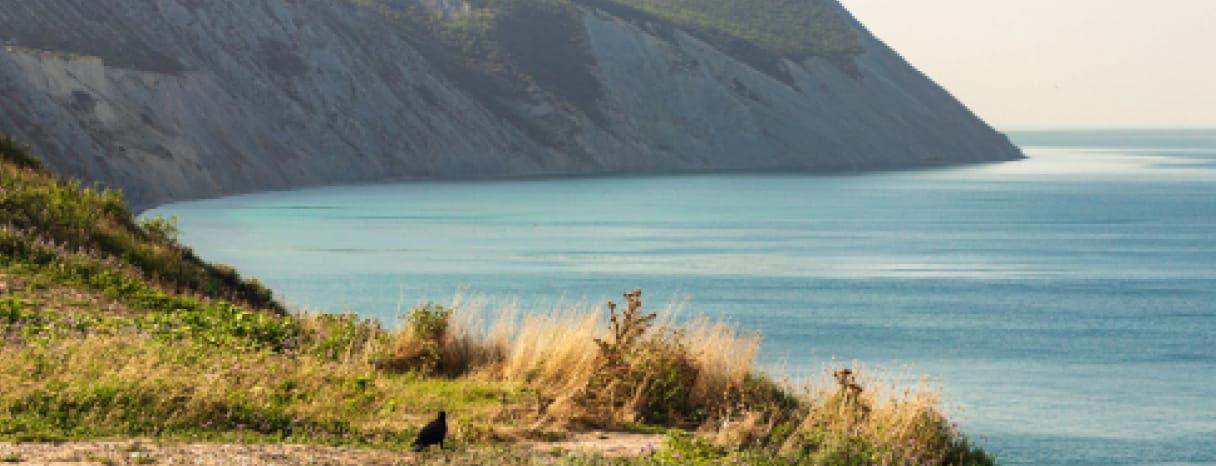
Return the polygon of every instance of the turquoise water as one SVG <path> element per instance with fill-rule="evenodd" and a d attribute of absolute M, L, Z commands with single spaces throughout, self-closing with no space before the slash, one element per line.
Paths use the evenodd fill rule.
<path fill-rule="evenodd" d="M 794 374 L 814 373 L 833 360 L 856 360 L 886 369 L 901 382 L 926 373 L 936 377 L 964 429 L 1007 464 L 1216 464 L 1216 135 L 1216 131 L 1107 131 L 1015 134 L 1029 158 L 1018 162 L 933 170 L 830 176 L 740 174 L 463 182 L 418 182 L 271 193 L 166 205 L 150 213 L 179 216 L 184 241 L 211 260 L 234 264 L 245 274 L 259 276 L 293 305 L 332 310 L 350 309 L 393 322 L 401 304 L 449 301 L 455 293 L 479 293 L 526 308 L 608 300 L 631 288 L 642 287 L 649 304 L 686 300 L 688 313 L 726 316 L 765 335 L 764 363 Z"/>

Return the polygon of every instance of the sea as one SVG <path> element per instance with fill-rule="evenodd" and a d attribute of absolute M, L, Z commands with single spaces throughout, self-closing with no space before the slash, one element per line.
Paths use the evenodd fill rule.
<path fill-rule="evenodd" d="M 1021 161 L 891 172 L 818 174 L 706 174 L 458 181 L 415 181 L 273 192 L 163 205 L 144 215 L 177 216 L 182 240 L 208 260 L 234 265 L 245 275 L 260 278 L 296 309 L 359 313 L 394 325 L 403 311 L 420 302 L 480 301 L 490 313 L 499 306 L 535 309 L 594 308 L 638 287 L 648 308 L 727 320 L 764 336 L 759 366 L 794 381 L 837 365 L 857 364 L 897 384 L 912 384 L 924 374 L 940 389 L 948 411 L 972 439 L 1006 465 L 1216 465 L 1216 130 L 1017 131 L 1010 135 L 1028 157 Z"/>

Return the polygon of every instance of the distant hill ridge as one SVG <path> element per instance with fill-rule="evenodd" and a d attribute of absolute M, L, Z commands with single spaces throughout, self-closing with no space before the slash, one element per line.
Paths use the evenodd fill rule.
<path fill-rule="evenodd" d="M 90 0 L 46 0 L 5 5 L 0 20 L 0 130 L 32 144 L 51 171 L 120 188 L 136 209 L 168 201 L 253 191 L 409 177 L 470 177 L 740 170 L 863 170 L 1016 159 L 1022 156 L 1015 146 L 871 35 L 834 0 L 664 0 L 341 0 L 337 1 L 135 0 L 118 6 Z"/>

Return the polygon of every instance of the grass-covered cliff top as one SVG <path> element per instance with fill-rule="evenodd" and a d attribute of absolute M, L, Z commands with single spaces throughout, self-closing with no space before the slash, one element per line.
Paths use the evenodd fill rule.
<path fill-rule="evenodd" d="M 845 11 L 832 0 L 751 0 L 744 2 L 733 0 L 467 0 L 469 10 L 443 14 L 429 10 L 417 0 L 351 0 L 356 4 L 394 14 L 407 14 L 416 18 L 429 16 L 434 20 L 496 42 L 510 41 L 510 35 L 533 33 L 537 31 L 511 28 L 511 21 L 520 21 L 519 16 L 573 15 L 572 6 L 581 6 L 604 11 L 629 20 L 682 28 L 711 42 L 731 41 L 744 43 L 755 49 L 778 56 L 799 59 L 815 56 L 846 60 L 862 52 L 859 33 Z M 531 27 L 546 27 L 543 22 L 535 22 Z"/>
<path fill-rule="evenodd" d="M 629 7 L 695 32 L 705 32 L 733 38 L 778 55 L 794 58 L 814 56 L 849 58 L 861 52 L 860 37 L 846 15 L 830 0 L 750 0 L 745 2 L 734 0 L 575 0 L 590 6 L 616 5 Z"/>
<path fill-rule="evenodd" d="M 448 460 L 458 464 L 603 463 L 605 458 L 522 446 L 528 442 L 556 440 L 586 429 L 669 432 L 666 442 L 611 462 L 626 464 L 715 464 L 733 461 L 763 464 L 991 464 L 991 458 L 971 445 L 943 414 L 936 392 L 923 386 L 901 389 L 883 385 L 851 369 L 841 369 L 817 384 L 796 388 L 778 382 L 753 367 L 760 337 L 714 321 L 674 322 L 644 310 L 640 291 L 626 293 L 622 302 L 600 309 L 502 313 L 491 326 L 479 320 L 486 314 L 474 304 L 428 305 L 412 308 L 394 328 L 353 315 L 290 313 L 273 301 L 267 289 L 227 268 L 206 263 L 175 241 L 171 221 L 135 221 L 117 193 L 56 179 L 12 139 L 0 138 L 0 407 L 0 442 L 140 438 L 161 442 L 304 443 L 405 451 L 419 426 L 441 408 L 449 412 Z"/>

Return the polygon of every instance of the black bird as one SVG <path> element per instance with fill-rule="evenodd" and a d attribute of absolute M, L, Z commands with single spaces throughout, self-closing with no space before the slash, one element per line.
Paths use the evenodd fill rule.
<path fill-rule="evenodd" d="M 439 411 L 436 419 L 430 422 L 421 428 L 416 439 L 412 444 L 414 451 L 421 451 L 432 445 L 437 444 L 442 448 L 444 439 L 447 433 L 446 414 L 444 411 Z"/>

